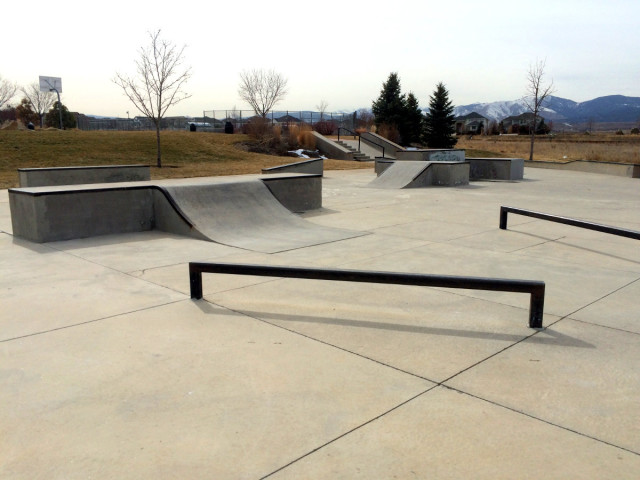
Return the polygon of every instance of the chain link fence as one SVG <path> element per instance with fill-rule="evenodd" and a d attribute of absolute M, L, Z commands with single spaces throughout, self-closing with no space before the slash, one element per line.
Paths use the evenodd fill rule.
<path fill-rule="evenodd" d="M 294 111 L 290 110 L 275 110 L 269 112 L 265 118 L 271 125 L 280 125 L 284 128 L 294 125 L 300 126 L 307 125 L 324 134 L 328 134 L 335 133 L 339 127 L 345 128 L 353 130 L 357 120 L 356 113 L 306 111 L 298 110 Z M 223 128 L 228 123 L 232 124 L 235 131 L 239 130 L 244 131 L 246 126 L 256 119 L 261 118 L 255 114 L 254 110 L 233 110 L 212 110 L 203 112 L 203 119 L 217 128 Z"/>
<path fill-rule="evenodd" d="M 235 133 L 243 133 L 251 122 L 258 118 L 253 110 L 216 110 L 204 111 L 201 117 L 180 116 L 163 118 L 160 126 L 162 130 L 188 130 L 218 132 L 223 133 L 231 125 Z M 296 111 L 281 110 L 269 112 L 265 118 L 271 125 L 279 125 L 286 129 L 291 126 L 309 126 L 320 133 L 327 135 L 337 133 L 339 127 L 354 130 L 357 123 L 357 112 L 350 113 L 340 112 Z M 155 130 L 155 126 L 152 120 L 146 117 L 122 118 L 106 118 L 94 117 L 78 114 L 76 118 L 78 128 L 82 130 L 116 130 L 120 131 Z"/>

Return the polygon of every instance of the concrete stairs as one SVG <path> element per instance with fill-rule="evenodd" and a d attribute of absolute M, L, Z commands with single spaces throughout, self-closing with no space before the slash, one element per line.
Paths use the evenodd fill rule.
<path fill-rule="evenodd" d="M 353 152 L 353 159 L 357 161 L 373 161 L 374 159 L 358 150 L 357 148 L 352 145 L 352 142 L 357 145 L 357 141 L 348 141 L 336 140 L 335 142 L 345 148 L 352 152 Z"/>

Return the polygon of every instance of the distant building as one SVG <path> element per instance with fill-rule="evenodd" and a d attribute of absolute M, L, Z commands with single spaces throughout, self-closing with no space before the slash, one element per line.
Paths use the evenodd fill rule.
<path fill-rule="evenodd" d="M 501 121 L 501 127 L 503 132 L 508 133 L 518 133 L 525 126 L 527 130 L 531 127 L 533 120 L 533 112 L 526 112 L 516 116 L 511 116 L 507 117 Z M 544 122 L 544 118 L 538 115 L 537 117 L 536 128 L 539 128 L 540 124 Z"/>
<path fill-rule="evenodd" d="M 460 116 L 455 118 L 455 131 L 457 135 L 466 134 L 480 134 L 483 130 L 487 128 L 489 121 L 487 118 L 475 112 L 468 113 L 470 114 Z"/>
<path fill-rule="evenodd" d="M 299 118 L 293 116 L 288 114 L 285 115 L 277 118 L 276 117 L 276 121 L 280 124 L 281 124 L 284 129 L 284 130 L 288 130 L 291 126 L 297 125 L 299 126 L 301 122 Z"/>

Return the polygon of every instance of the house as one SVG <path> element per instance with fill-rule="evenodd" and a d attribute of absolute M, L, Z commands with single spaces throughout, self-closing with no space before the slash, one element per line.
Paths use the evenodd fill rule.
<path fill-rule="evenodd" d="M 508 133 L 518 133 L 524 129 L 528 130 L 531 126 L 533 121 L 533 112 L 526 112 L 516 116 L 511 116 L 507 117 L 500 122 L 502 131 Z M 536 128 L 540 127 L 540 125 L 544 122 L 544 118 L 538 115 L 537 117 Z"/>
<path fill-rule="evenodd" d="M 288 130 L 290 126 L 296 125 L 300 125 L 301 122 L 300 119 L 288 114 L 285 115 L 277 118 L 276 121 L 280 124 L 281 124 L 284 129 L 284 130 Z"/>
<path fill-rule="evenodd" d="M 455 123 L 455 130 L 456 134 L 479 134 L 489 125 L 489 120 L 485 117 L 475 112 L 472 112 L 466 115 L 459 116 L 454 119 Z"/>

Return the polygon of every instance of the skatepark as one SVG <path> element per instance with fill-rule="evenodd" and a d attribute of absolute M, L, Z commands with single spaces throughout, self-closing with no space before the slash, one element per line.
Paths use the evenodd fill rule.
<path fill-rule="evenodd" d="M 390 175 L 392 187 L 372 170 L 332 171 L 298 177 L 321 195 L 321 204 L 297 214 L 274 183 L 297 174 L 277 174 L 270 183 L 259 176 L 133 182 L 126 194 L 146 196 L 155 211 L 182 213 L 140 226 L 140 218 L 150 218 L 142 199 L 136 230 L 57 240 L 29 240 L 14 233 L 7 190 L 0 191 L 1 341 L 0 478 L 293 478 L 637 478 L 640 467 L 640 308 L 640 244 L 638 240 L 512 214 L 507 229 L 499 228 L 500 207 L 506 205 L 640 231 L 640 179 L 620 176 L 526 167 L 520 180 L 466 182 L 447 187 L 402 188 L 423 170 Z M 203 299 L 191 299 L 189 269 L 191 261 L 544 281 L 546 288 L 542 329 L 528 326 L 529 296 L 512 292 L 203 273 Z M 64 212 L 72 200 L 38 204 L 46 196 L 63 198 L 53 187 L 29 187 L 20 194 L 44 212 Z M 97 195 L 104 206 L 113 186 L 71 187 Z"/>

